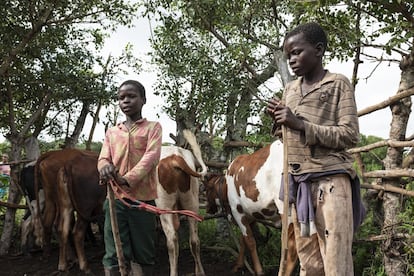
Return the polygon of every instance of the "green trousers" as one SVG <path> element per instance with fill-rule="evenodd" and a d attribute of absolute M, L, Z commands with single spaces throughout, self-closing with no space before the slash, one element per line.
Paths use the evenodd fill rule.
<path fill-rule="evenodd" d="M 115 200 L 115 205 L 120 237 L 122 244 L 123 253 L 127 267 L 132 262 L 144 265 L 151 265 L 155 263 L 155 259 L 156 215 L 152 213 L 134 208 L 130 208 L 118 200 Z M 110 268 L 118 265 L 118 260 L 112 230 L 108 198 L 104 204 L 105 220 L 104 231 L 105 254 L 102 261 L 105 268 Z M 155 205 L 154 201 L 147 201 L 148 204 Z"/>

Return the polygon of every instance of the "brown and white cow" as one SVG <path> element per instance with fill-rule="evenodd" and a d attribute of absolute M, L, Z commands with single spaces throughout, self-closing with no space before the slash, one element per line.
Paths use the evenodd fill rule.
<path fill-rule="evenodd" d="M 280 227 L 281 219 L 281 215 L 283 212 L 283 203 L 279 198 L 279 194 L 281 186 L 281 178 L 283 170 L 283 144 L 278 140 L 271 144 L 251 154 L 246 154 L 238 156 L 231 162 L 225 175 L 211 175 L 205 182 L 207 198 L 207 212 L 214 215 L 220 207 L 228 215 L 228 219 L 236 223 L 241 231 L 240 252 L 233 270 L 235 272 L 244 266 L 244 257 L 245 247 L 248 248 L 252 261 L 255 275 L 263 275 L 263 269 L 258 256 L 255 240 L 252 229 L 252 224 L 256 222 L 272 222 L 275 227 Z M 294 234 L 292 224 L 289 228 L 288 254 L 286 270 L 286 275 L 290 275 L 296 266 L 297 256 L 294 240 Z"/>
<path fill-rule="evenodd" d="M 88 271 L 87 263 L 84 257 L 83 244 L 85 232 L 85 222 L 88 226 L 88 221 L 100 212 L 102 213 L 102 206 L 106 193 L 105 187 L 99 187 L 99 177 L 97 169 L 97 162 L 98 154 L 94 152 L 75 149 L 62 149 L 64 150 L 50 151 L 40 156 L 35 167 L 35 186 L 37 191 L 40 183 L 42 185 L 45 199 L 45 204 L 42 216 L 37 216 L 37 221 L 35 225 L 36 236 L 42 246 L 46 256 L 50 255 L 51 249 L 50 245 L 53 228 L 57 223 L 58 228 L 60 251 L 60 256 L 58 270 L 67 270 L 67 263 L 66 250 L 67 240 L 69 231 L 73 234 L 81 270 Z M 77 218 L 74 228 L 72 227 L 74 220 L 74 210 Z"/>
<path fill-rule="evenodd" d="M 162 209 L 179 210 L 190 210 L 196 213 L 199 211 L 199 179 L 207 173 L 207 168 L 202 158 L 200 148 L 196 141 L 195 137 L 189 130 L 184 130 L 183 134 L 192 149 L 192 151 L 175 146 L 163 146 L 161 152 L 161 157 L 158 166 L 158 184 L 157 188 L 158 196 L 156 200 L 156 206 Z M 180 222 L 177 214 L 163 214 L 160 217 L 162 227 L 166 237 L 169 257 L 170 269 L 170 276 L 178 276 L 178 259 L 179 253 L 178 236 L 177 232 Z M 198 226 L 197 222 L 194 218 L 188 217 L 190 243 L 190 247 L 195 263 L 195 275 L 200 276 L 205 274 L 201 261 L 200 252 L 200 243 L 198 235 Z M 201 166 L 202 172 L 196 172 L 196 166 L 197 162 Z"/>

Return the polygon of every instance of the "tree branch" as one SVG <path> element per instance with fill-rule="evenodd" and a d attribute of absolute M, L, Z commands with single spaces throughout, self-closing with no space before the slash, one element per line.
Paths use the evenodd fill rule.
<path fill-rule="evenodd" d="M 361 188 L 378 190 L 381 191 L 391 192 L 409 196 L 414 197 L 414 191 L 412 191 L 401 188 L 387 184 L 382 185 L 376 184 L 372 184 L 362 183 L 361 186 Z"/>
<path fill-rule="evenodd" d="M 356 153 L 363 152 L 367 152 L 373 149 L 385 146 L 395 147 L 398 148 L 409 147 L 413 147 L 414 145 L 414 141 L 405 141 L 387 140 L 383 140 L 385 141 L 381 141 L 373 143 L 369 145 L 363 146 L 362 147 L 349 149 L 348 152 L 353 154 Z"/>
<path fill-rule="evenodd" d="M 414 86 L 412 86 L 408 88 L 398 92 L 399 93 L 395 95 L 382 102 L 366 108 L 357 112 L 359 117 L 387 107 L 395 102 L 396 102 L 404 98 L 414 95 Z"/>
<path fill-rule="evenodd" d="M 414 177 L 414 169 L 391 169 L 387 170 L 378 170 L 366 172 L 362 175 L 365 177 L 370 178 L 391 178 L 410 177 Z"/>

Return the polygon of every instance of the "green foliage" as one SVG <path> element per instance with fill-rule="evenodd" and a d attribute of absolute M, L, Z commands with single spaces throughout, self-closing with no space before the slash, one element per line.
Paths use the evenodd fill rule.
<path fill-rule="evenodd" d="M 376 148 L 367 152 L 362 152 L 361 155 L 362 160 L 366 171 L 379 170 L 380 170 L 384 168 L 383 164 L 383 160 L 386 156 L 387 151 L 387 147 L 386 146 L 382 147 Z M 362 134 L 360 136 L 360 141 L 357 146 L 358 147 L 359 147 L 375 143 L 383 140 L 382 138 L 373 136 L 366 136 Z"/>
<path fill-rule="evenodd" d="M 7 201 L 8 191 L 10 183 L 10 176 L 6 175 L 0 174 L 0 201 Z"/>
<path fill-rule="evenodd" d="M 212 258 L 216 258 L 220 262 L 223 258 L 227 259 L 230 263 L 236 260 L 235 256 L 224 250 L 215 250 L 211 251 L 206 248 L 217 246 L 223 248 L 227 247 L 234 248 L 235 244 L 233 243 L 231 238 L 225 239 L 219 239 L 220 234 L 217 231 L 217 219 L 207 219 L 198 224 L 198 233 L 201 244 L 201 248 L 206 249 L 204 254 L 209 254 Z M 180 236 L 179 239 L 181 249 L 189 249 L 188 236 L 188 226 L 185 220 L 181 225 L 179 229 Z M 206 215 L 205 210 L 201 209 L 200 211 L 200 215 L 204 216 Z M 238 230 L 235 226 L 232 230 L 239 234 Z"/>
<path fill-rule="evenodd" d="M 0 154 L 4 153 L 8 153 L 10 150 L 10 143 L 6 141 L 4 142 L 0 142 Z"/>
<path fill-rule="evenodd" d="M 221 137 L 217 136 L 214 136 L 213 138 L 212 145 L 213 149 L 217 150 L 221 150 L 223 149 L 224 141 Z"/>
<path fill-rule="evenodd" d="M 414 197 L 409 197 L 404 200 L 404 207 L 403 212 L 399 213 L 399 218 L 401 222 L 400 232 L 406 234 L 406 238 L 404 242 L 404 252 L 405 252 L 404 256 L 405 262 L 407 266 L 407 275 L 414 275 Z M 414 190 L 414 181 L 410 181 L 407 186 L 406 189 L 410 190 Z"/>
<path fill-rule="evenodd" d="M 229 232 L 223 229 L 219 230 L 217 224 L 218 219 L 208 219 L 210 220 L 205 220 L 199 224 L 199 236 L 202 244 L 202 248 L 216 248 L 211 252 L 207 249 L 205 254 L 210 254 L 219 261 L 225 258 L 231 263 L 236 262 L 236 257 L 228 252 L 228 250 L 217 250 L 217 248 L 232 248 L 233 252 L 239 252 L 234 241 Z M 280 242 L 281 229 L 277 229 L 258 223 L 256 226 L 255 234 L 259 257 L 266 275 L 273 275 L 279 268 L 281 241 Z M 241 233 L 239 228 L 233 224 L 229 224 L 237 241 L 239 242 L 238 238 Z M 251 265 L 251 260 L 247 249 L 246 251 L 246 257 Z M 182 246 L 186 246 L 184 243 Z"/>
<path fill-rule="evenodd" d="M 381 227 L 377 223 L 374 218 L 376 210 L 373 208 L 367 208 L 367 215 L 363 223 L 357 232 L 355 236 L 355 241 L 353 247 L 354 265 L 354 269 L 355 275 L 376 275 L 378 269 L 382 267 L 382 253 L 378 241 L 365 241 L 370 237 L 380 235 L 381 231 Z"/>
<path fill-rule="evenodd" d="M 165 111 L 173 118 L 189 118 L 194 125 L 203 124 L 213 119 L 216 129 L 225 129 L 227 136 L 229 130 L 233 129 L 233 135 L 237 138 L 243 138 L 245 130 L 238 129 L 247 123 L 247 118 L 261 111 L 262 105 L 258 104 L 261 100 L 269 97 L 272 92 L 266 85 L 261 86 L 272 75 L 269 65 L 272 61 L 272 51 L 278 49 L 280 42 L 280 37 L 276 35 L 279 28 L 285 29 L 282 23 L 272 20 L 272 3 L 268 1 L 257 1 L 253 2 L 245 1 L 216 1 L 212 2 L 200 1 L 151 1 L 148 10 L 158 16 L 162 24 L 156 30 L 152 41 L 154 49 L 153 60 L 157 65 L 160 71 L 160 77 L 156 89 L 166 100 Z M 244 69 L 247 63 L 254 72 Z M 258 75 L 263 73 L 267 76 Z"/>
<path fill-rule="evenodd" d="M 0 35 L 2 43 L 0 47 L 1 60 L 0 75 L 1 88 L 0 93 L 0 129 L 4 135 L 14 139 L 19 135 L 23 137 L 32 134 L 36 137 L 41 133 L 57 138 L 70 135 L 70 125 L 77 121 L 82 107 L 91 110 L 97 104 L 105 105 L 112 101 L 111 96 L 117 74 L 124 71 L 127 65 L 139 70 L 139 64 L 132 54 L 132 47 L 127 45 L 121 57 L 110 57 L 106 60 L 99 55 L 108 30 L 114 30 L 119 24 L 130 26 L 139 6 L 129 1 L 106 1 L 94 0 L 90 1 L 66 1 L 53 4 L 34 1 L 27 3 L 23 1 L 6 1 L 0 9 L 1 27 Z"/>

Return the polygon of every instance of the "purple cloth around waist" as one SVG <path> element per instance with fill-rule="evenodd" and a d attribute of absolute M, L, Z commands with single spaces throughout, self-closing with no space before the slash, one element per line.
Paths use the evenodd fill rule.
<path fill-rule="evenodd" d="M 309 224 L 309 221 L 314 221 L 314 215 L 315 211 L 312 203 L 311 190 L 311 180 L 317 178 L 337 174 L 348 174 L 344 171 L 329 171 L 331 172 L 314 173 L 295 175 L 289 174 L 288 178 L 289 180 L 289 203 L 296 203 L 296 207 L 299 223 Z M 358 177 L 353 178 L 355 179 L 351 179 L 352 200 L 354 232 L 357 230 L 362 223 L 366 215 L 366 210 L 361 200 L 360 187 L 360 181 Z M 284 199 L 284 194 L 283 175 L 282 175 L 279 199 L 283 201 Z"/>

